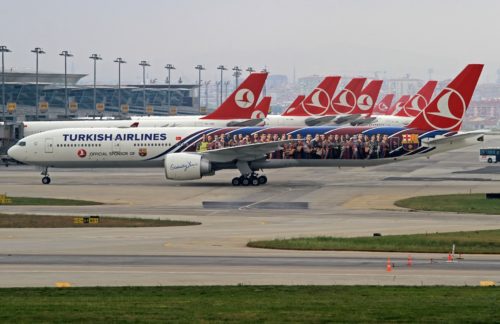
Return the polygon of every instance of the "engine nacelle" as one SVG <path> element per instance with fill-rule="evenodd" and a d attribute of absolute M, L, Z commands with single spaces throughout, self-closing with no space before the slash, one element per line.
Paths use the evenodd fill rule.
<path fill-rule="evenodd" d="M 172 180 L 192 180 L 199 179 L 207 175 L 213 175 L 214 173 L 212 169 L 210 161 L 198 154 L 188 153 L 172 153 L 166 155 L 164 162 L 165 172 L 166 178 Z"/>

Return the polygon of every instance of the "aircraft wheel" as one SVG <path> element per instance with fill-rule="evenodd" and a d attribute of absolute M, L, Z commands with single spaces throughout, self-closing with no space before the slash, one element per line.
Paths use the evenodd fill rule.
<path fill-rule="evenodd" d="M 232 179 L 232 185 L 235 186 L 239 186 L 241 184 L 240 179 L 239 177 L 236 177 Z"/>
<path fill-rule="evenodd" d="M 266 176 L 263 175 L 258 177 L 259 184 L 263 185 L 267 183 L 268 180 Z"/>
<path fill-rule="evenodd" d="M 257 177 L 253 176 L 251 177 L 250 178 L 250 182 L 252 186 L 256 186 L 260 185 L 260 183 Z"/>
<path fill-rule="evenodd" d="M 247 186 L 251 183 L 250 182 L 249 178 L 246 178 L 246 177 L 241 180 L 241 185 L 246 186 Z"/>
<path fill-rule="evenodd" d="M 487 162 L 490 163 L 492 163 L 492 161 L 493 163 L 492 158 L 488 158 Z"/>
<path fill-rule="evenodd" d="M 50 184 L 51 180 L 50 177 L 46 176 L 42 178 L 42 183 L 45 184 Z"/>

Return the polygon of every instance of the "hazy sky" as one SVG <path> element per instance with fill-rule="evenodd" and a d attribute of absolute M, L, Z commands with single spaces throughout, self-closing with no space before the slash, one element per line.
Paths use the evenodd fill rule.
<path fill-rule="evenodd" d="M 443 79 L 452 77 L 468 63 L 486 63 L 481 82 L 494 82 L 500 63 L 500 1 L 492 0 L 407 0 L 337 0 L 204 0 L 136 0 L 2 0 L 0 14 L 0 45 L 7 45 L 13 52 L 6 57 L 6 66 L 20 71 L 28 69 L 34 70 L 35 59 L 30 50 L 36 46 L 42 47 L 47 53 L 40 58 L 40 71 L 63 72 L 63 58 L 57 55 L 66 48 L 75 55 L 70 64 L 70 72 L 92 74 L 92 62 L 88 58 L 91 53 L 99 53 L 104 60 L 98 63 L 98 82 L 116 82 L 117 67 L 113 60 L 120 55 L 128 62 L 123 68 L 123 80 L 136 83 L 142 75 L 138 62 L 147 60 L 152 64 L 147 77 L 164 80 L 166 75 L 165 64 L 170 63 L 178 67 L 171 79 L 176 81 L 180 75 L 187 82 L 197 80 L 197 73 L 193 68 L 197 63 L 208 67 L 204 79 L 216 79 L 218 65 L 263 68 L 266 64 L 272 73 L 292 75 L 295 66 L 297 77 L 313 74 L 362 74 L 373 76 L 373 71 L 387 71 L 387 77 L 399 77 L 407 73 L 419 78 L 427 78 L 427 69 L 434 68 L 434 78 Z"/>

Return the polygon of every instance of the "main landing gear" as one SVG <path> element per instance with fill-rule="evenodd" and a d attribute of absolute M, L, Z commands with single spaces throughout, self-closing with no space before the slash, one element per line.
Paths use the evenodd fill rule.
<path fill-rule="evenodd" d="M 43 169 L 41 175 L 45 176 L 42 179 L 42 183 L 45 184 L 50 184 L 51 180 L 51 178 L 50 178 L 48 173 L 48 169 L 47 167 Z"/>
<path fill-rule="evenodd" d="M 251 173 L 250 175 L 241 175 L 240 177 L 236 177 L 232 179 L 232 185 L 235 186 L 247 186 L 251 185 L 254 186 L 263 185 L 267 183 L 267 177 L 264 175 L 259 175 L 255 173 Z"/>

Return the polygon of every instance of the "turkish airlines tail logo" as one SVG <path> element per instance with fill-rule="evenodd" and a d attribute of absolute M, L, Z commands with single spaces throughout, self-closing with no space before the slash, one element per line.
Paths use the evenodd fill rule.
<path fill-rule="evenodd" d="M 444 89 L 440 92 L 432 102 L 422 111 L 408 127 L 426 130 L 442 130 L 459 131 L 467 108 L 469 104 L 480 76 L 484 65 L 480 64 L 470 64 Z"/>
<path fill-rule="evenodd" d="M 296 98 L 285 111 L 285 112 L 282 113 L 283 116 L 293 115 L 294 111 L 297 110 L 297 106 L 299 106 L 301 102 L 305 99 L 305 97 L 304 95 L 300 95 L 296 97 Z"/>
<path fill-rule="evenodd" d="M 330 106 L 330 101 L 340 81 L 340 77 L 336 76 L 326 76 L 323 80 L 300 104 L 295 107 L 297 108 L 291 111 L 287 111 L 286 116 L 321 116 L 327 114 Z"/>
<path fill-rule="evenodd" d="M 225 120 L 236 119 L 250 119 L 256 109 L 256 102 L 262 90 L 267 77 L 267 73 L 251 73 L 227 99 L 212 113 L 206 116 L 202 117 L 202 119 L 221 119 Z"/>
<path fill-rule="evenodd" d="M 400 111 L 399 116 L 415 117 L 427 106 L 431 99 L 434 91 L 437 85 L 437 81 L 433 81 L 431 80 L 426 83 L 403 107 L 403 110 Z"/>
<path fill-rule="evenodd" d="M 332 113 L 333 115 L 342 114 L 347 114 L 352 113 L 356 106 L 357 102 L 357 98 L 360 94 L 364 83 L 366 80 L 366 78 L 353 78 L 337 96 L 331 101 Z"/>
<path fill-rule="evenodd" d="M 386 94 L 379 103 L 375 105 L 373 112 L 373 114 L 379 114 L 377 115 L 384 114 L 389 110 L 389 109 L 392 103 L 394 96 L 394 94 Z"/>
<path fill-rule="evenodd" d="M 382 84 L 382 80 L 372 80 L 362 91 L 356 102 L 356 108 L 352 113 L 359 114 L 371 114 L 372 110 L 380 92 Z"/>

